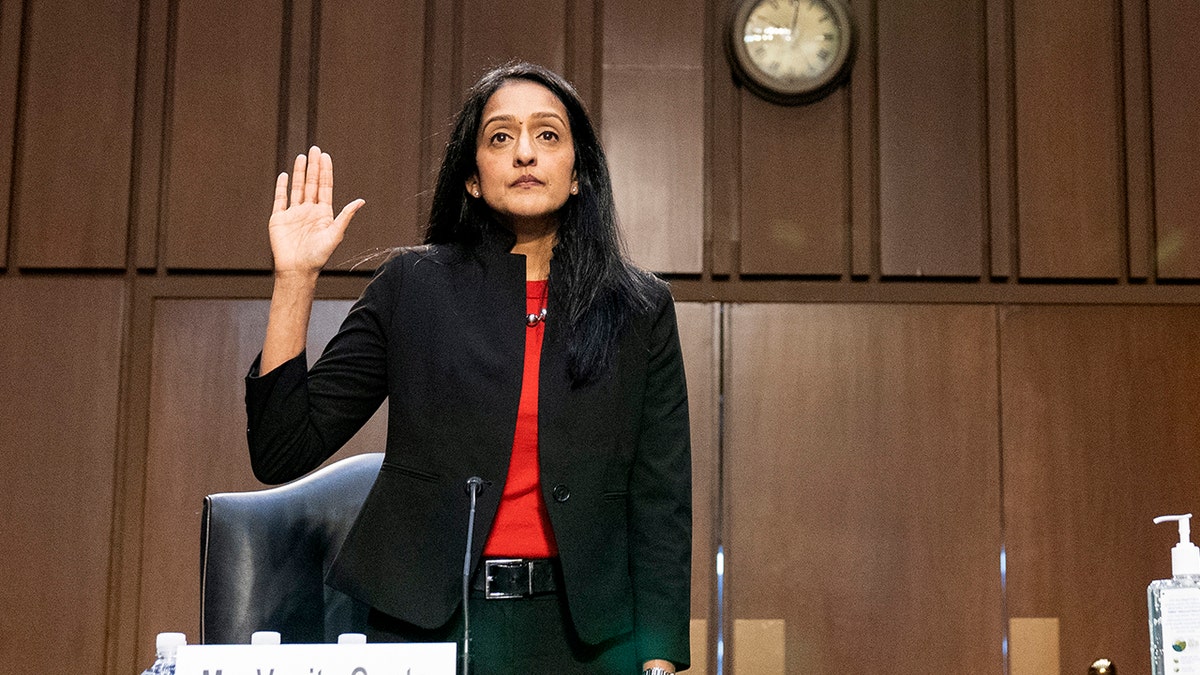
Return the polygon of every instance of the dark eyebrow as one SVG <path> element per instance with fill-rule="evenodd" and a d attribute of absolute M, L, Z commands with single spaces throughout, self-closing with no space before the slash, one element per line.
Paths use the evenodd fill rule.
<path fill-rule="evenodd" d="M 556 120 L 565 127 L 567 124 L 560 115 L 552 111 L 534 112 L 530 117 L 531 120 L 550 118 Z M 485 120 L 481 126 L 481 129 L 485 129 L 489 125 L 495 122 L 518 122 L 516 116 L 512 115 L 496 115 Z"/>

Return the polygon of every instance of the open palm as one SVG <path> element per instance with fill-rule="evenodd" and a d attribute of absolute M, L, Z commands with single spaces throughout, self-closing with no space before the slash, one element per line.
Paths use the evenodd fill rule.
<path fill-rule="evenodd" d="M 333 212 L 333 166 L 331 156 L 314 145 L 306 155 L 297 156 L 292 174 L 290 200 L 288 193 L 288 173 L 281 173 L 276 181 L 272 214 L 269 223 L 269 232 L 276 273 L 317 273 L 325 265 L 340 242 L 352 217 L 365 202 L 360 199 L 348 203 L 335 218 Z"/>

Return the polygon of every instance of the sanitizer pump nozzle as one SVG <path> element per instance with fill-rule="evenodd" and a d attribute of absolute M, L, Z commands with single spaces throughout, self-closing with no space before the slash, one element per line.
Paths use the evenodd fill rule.
<path fill-rule="evenodd" d="M 1200 575 L 1200 548 L 1190 541 L 1190 521 L 1192 513 L 1180 515 L 1166 515 L 1154 518 L 1154 523 L 1158 524 L 1169 521 L 1177 521 L 1180 541 L 1172 549 L 1172 577 L 1179 577 L 1185 575 Z"/>

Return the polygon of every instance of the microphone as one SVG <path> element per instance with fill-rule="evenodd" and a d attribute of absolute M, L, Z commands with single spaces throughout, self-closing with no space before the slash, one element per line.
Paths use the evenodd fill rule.
<path fill-rule="evenodd" d="M 469 617 L 469 591 L 471 563 L 471 557 L 477 497 L 488 483 L 478 476 L 472 476 L 466 480 L 466 489 L 470 497 L 470 505 L 467 535 L 462 577 L 462 599 L 463 621 L 464 626 L 462 651 L 463 675 L 469 675 L 470 669 L 470 661 L 469 648 L 470 640 Z"/>
<path fill-rule="evenodd" d="M 481 494 L 484 486 L 488 484 L 488 482 L 477 476 L 472 476 L 466 480 L 468 494 L 474 491 L 477 494 Z"/>

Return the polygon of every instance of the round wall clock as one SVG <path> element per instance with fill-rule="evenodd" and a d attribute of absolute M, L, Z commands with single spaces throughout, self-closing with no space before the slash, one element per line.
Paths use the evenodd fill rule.
<path fill-rule="evenodd" d="M 827 94 L 841 82 L 847 73 L 853 46 L 853 32 L 850 14 L 844 0 L 736 0 L 733 5 L 727 35 L 727 52 L 735 75 L 742 84 L 760 96 L 773 102 L 788 105 L 810 102 Z"/>

